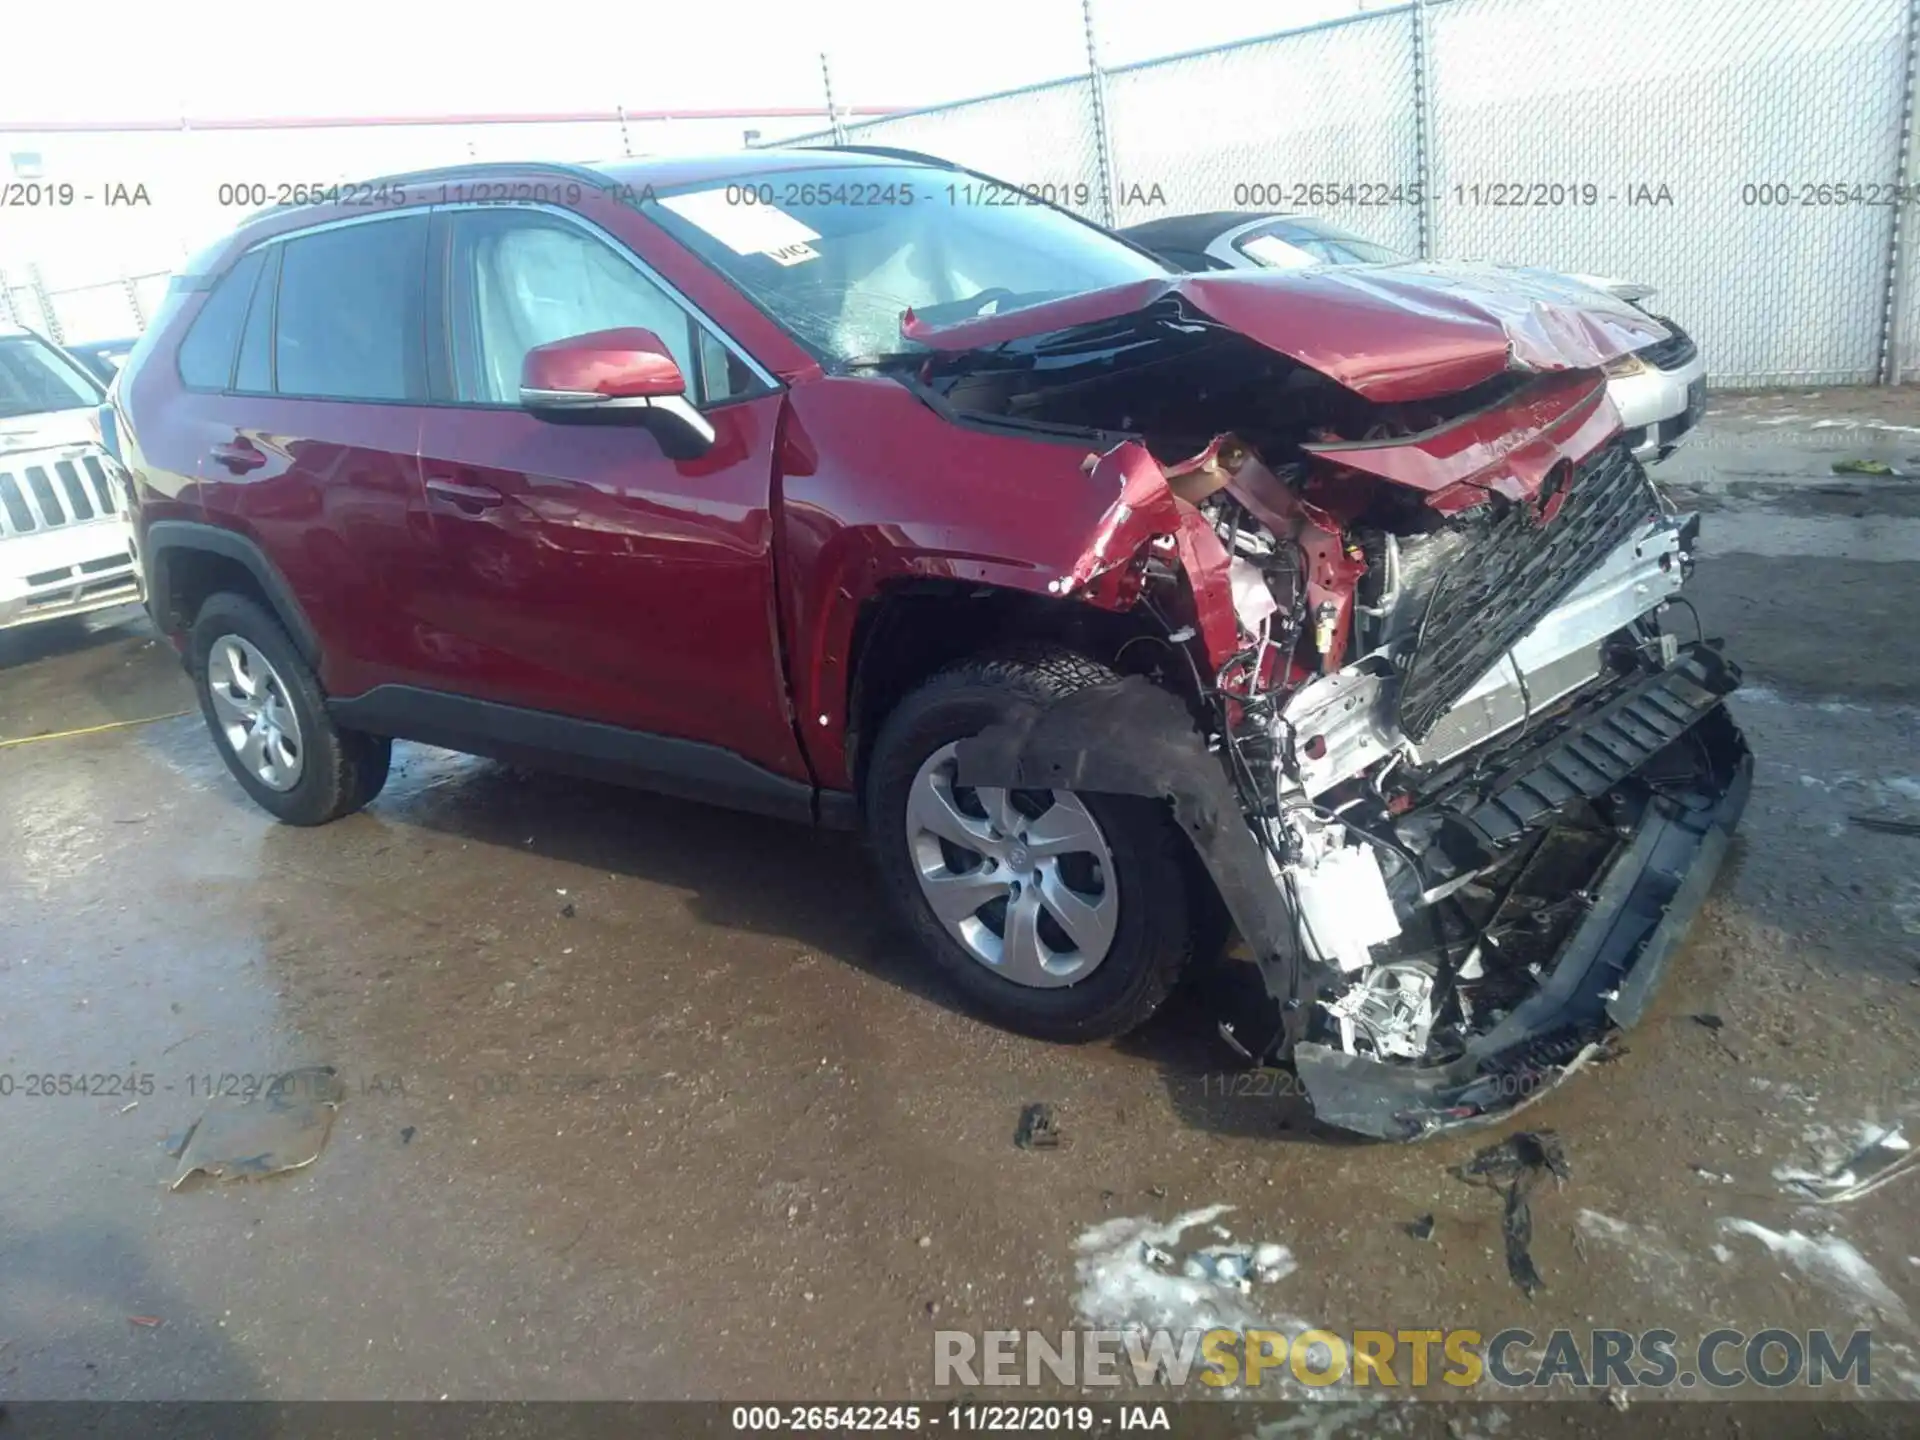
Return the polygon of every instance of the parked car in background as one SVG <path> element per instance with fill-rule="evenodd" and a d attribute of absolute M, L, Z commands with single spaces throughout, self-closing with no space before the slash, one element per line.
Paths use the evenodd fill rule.
<path fill-rule="evenodd" d="M 1414 265 L 1411 257 L 1318 217 L 1295 214 L 1214 212 L 1165 218 L 1125 229 L 1119 233 L 1178 268 L 1190 272 L 1243 268 L 1304 269 L 1329 265 Z M 1607 365 L 1610 396 L 1623 417 L 1627 440 L 1637 457 L 1648 464 L 1665 458 L 1704 414 L 1706 394 L 1705 362 L 1692 338 L 1669 317 L 1653 315 L 1669 334 Z M 1525 267 L 1506 267 L 1534 277 L 1561 278 L 1576 286 L 1604 291 L 1637 306 L 1655 292 L 1647 286 L 1584 274 L 1566 275 Z"/>
<path fill-rule="evenodd" d="M 110 386 L 117 375 L 122 364 L 136 342 L 134 338 L 119 339 L 65 345 L 67 352 L 92 374 L 102 387 Z"/>
<path fill-rule="evenodd" d="M 380 792 L 395 737 L 618 780 L 818 825 L 863 826 L 907 933 L 978 1011 L 1055 1041 L 1113 1037 L 1142 1023 L 1233 922 L 1273 1000 L 1263 1055 L 1292 1059 L 1322 1119 L 1401 1139 L 1500 1113 L 1577 1070 L 1614 1026 L 1631 1024 L 1705 890 L 1744 800 L 1752 761 L 1722 702 L 1739 675 L 1714 646 L 1667 632 L 1662 613 L 1691 570 L 1696 518 L 1668 513 L 1619 435 L 1602 368 L 1666 333 L 1613 296 L 1573 300 L 1517 275 L 1496 290 L 1406 268 L 1180 276 L 1107 232 L 999 182 L 924 157 L 843 147 L 572 165 L 471 166 L 340 187 L 347 201 L 265 211 L 188 264 L 112 392 L 154 619 L 187 661 L 214 746 L 248 794 L 290 824 L 331 822 Z"/>
<path fill-rule="evenodd" d="M 57 346 L 28 330 L 0 328 L 0 628 L 83 613 L 141 599 L 140 574 L 130 549 L 123 473 L 103 448 L 97 429 L 104 394 L 101 386 Z"/>

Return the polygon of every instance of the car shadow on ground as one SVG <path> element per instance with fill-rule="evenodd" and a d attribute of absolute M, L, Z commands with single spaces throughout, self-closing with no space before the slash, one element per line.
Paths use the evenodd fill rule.
<path fill-rule="evenodd" d="M 72 616 L 0 630 L 0 670 L 16 669 L 61 656 L 79 653 L 112 643 L 130 632 L 128 628 L 136 617 L 130 615 L 120 624 L 97 624 L 92 616 Z"/>
<path fill-rule="evenodd" d="M 639 880 L 680 892 L 699 925 L 789 940 L 956 1013 L 969 1014 L 959 995 L 917 951 L 907 931 L 895 920 L 859 836 L 807 827 L 596 782 L 513 767 L 408 745 L 396 749 L 396 775 L 372 812 L 383 822 Z M 1319 1140 L 1334 1134 L 1315 1126 L 1289 1071 L 1255 1070 L 1220 1034 L 1223 1020 L 1247 1048 L 1258 1051 L 1273 1034 L 1275 1011 L 1252 964 L 1228 958 L 1198 968 L 1154 1020 L 1115 1046 L 1158 1070 L 1176 1111 L 1189 1126 L 1211 1132 Z"/>
<path fill-rule="evenodd" d="M 186 1435 L 215 1433 L 188 1425 L 186 1412 L 113 1408 L 124 1400 L 233 1402 L 264 1400 L 261 1378 L 226 1336 L 224 1319 L 196 1309 L 149 1261 L 144 1242 L 90 1216 L 70 1215 L 43 1225 L 22 1213 L 0 1214 L 0 1262 L 10 1282 L 0 1290 L 0 1332 L 9 1342 L 0 1356 L 0 1391 L 15 1408 L 23 1433 L 90 1435 L 121 1433 L 144 1418 L 161 1424 L 149 1433 Z M 203 1426 L 217 1420 L 222 1436 L 249 1437 L 283 1433 L 263 1408 L 229 1404 L 194 1416 Z M 36 1401 L 61 1402 L 53 1409 L 38 1409 Z M 31 1419 L 55 1423 L 39 1431 Z"/>

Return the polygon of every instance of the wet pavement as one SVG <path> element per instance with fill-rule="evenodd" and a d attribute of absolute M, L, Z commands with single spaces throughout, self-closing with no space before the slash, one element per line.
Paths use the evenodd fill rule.
<path fill-rule="evenodd" d="M 1293 1268 L 1243 1297 L 1251 1317 L 1338 1328 L 1667 1327 L 1689 1338 L 1716 1326 L 1874 1328 L 1874 1396 L 1920 1397 L 1920 1179 L 1830 1208 L 1799 1204 L 1774 1172 L 1814 1166 L 1865 1127 L 1920 1123 L 1920 837 L 1863 829 L 1851 815 L 1920 817 L 1920 428 L 1920 395 L 1830 394 L 1717 400 L 1706 429 L 1659 477 L 1705 515 L 1704 558 L 1689 594 L 1748 674 L 1735 706 L 1758 757 L 1755 790 L 1733 858 L 1648 1017 L 1625 1049 L 1498 1130 L 1406 1148 L 1349 1143 L 1306 1126 L 1285 1076 L 1247 1076 L 1212 1030 L 1239 977 L 1229 968 L 1124 1043 L 1072 1050 L 1001 1034 L 965 1016 L 888 920 L 856 840 L 408 746 L 372 809 L 321 831 L 278 827 L 229 780 L 195 715 L 0 748 L 0 1393 L 13 1398 L 905 1397 L 931 1392 L 934 1330 L 1044 1329 L 1127 1320 L 1127 1298 L 1075 1246 L 1093 1226 L 1233 1206 L 1199 1226 L 1286 1248 Z M 136 611 L 0 640 L 0 741 L 191 709 L 186 679 Z M 311 1167 L 256 1183 L 172 1182 L 166 1146 L 219 1094 L 309 1063 L 333 1065 L 345 1092 L 324 1151 Z M 1498 1199 L 1446 1170 L 1519 1125 L 1558 1132 L 1571 1179 L 1535 1189 L 1533 1257 L 1546 1286 L 1529 1301 L 1506 1275 Z M 1014 1128 L 1029 1101 L 1053 1104 L 1065 1146 L 1017 1150 Z M 1899 475 L 1834 474 L 1841 459 L 1881 459 Z M 1431 1212 L 1430 1241 L 1405 1227 Z"/>

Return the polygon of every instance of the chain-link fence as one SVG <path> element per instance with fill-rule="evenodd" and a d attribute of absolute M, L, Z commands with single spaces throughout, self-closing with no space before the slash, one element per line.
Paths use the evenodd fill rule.
<path fill-rule="evenodd" d="M 24 278 L 0 269 L 0 326 L 13 325 L 36 330 L 59 343 L 136 338 L 165 298 L 170 275 L 163 270 L 96 283 L 52 288 L 46 285 L 36 266 L 29 266 Z"/>
<path fill-rule="evenodd" d="M 1920 367 L 1920 284 L 1909 279 L 1911 245 L 1920 227 L 1912 133 L 1919 0 L 1427 0 L 1298 31 L 841 129 L 847 142 L 921 149 L 1023 186 L 1104 173 L 1112 186 L 1073 208 L 1119 225 L 1197 211 L 1312 212 L 1413 255 L 1536 265 L 1654 285 L 1652 308 L 1676 317 L 1697 336 L 1718 385 L 1865 383 L 1909 377 Z M 827 142 L 825 131 L 786 140 Z"/>

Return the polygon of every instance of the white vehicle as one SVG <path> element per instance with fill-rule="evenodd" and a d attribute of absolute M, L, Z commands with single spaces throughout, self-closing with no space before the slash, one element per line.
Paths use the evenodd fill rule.
<path fill-rule="evenodd" d="M 132 552 L 123 471 L 101 446 L 95 427 L 104 396 L 98 384 L 64 352 L 30 331 L 0 327 L 0 629 L 78 614 L 142 599 L 142 580 Z"/>
<path fill-rule="evenodd" d="M 1300 269 L 1328 265 L 1417 265 L 1410 257 L 1311 215 L 1216 212 L 1156 220 L 1120 231 L 1124 237 L 1181 270 L 1240 269 Z M 1637 459 L 1648 464 L 1665 458 L 1704 414 L 1706 391 L 1705 363 L 1693 339 L 1669 318 L 1646 311 L 1640 303 L 1653 295 L 1651 287 L 1592 275 L 1559 273 L 1528 267 L 1501 267 L 1539 281 L 1562 284 L 1574 300 L 1582 288 L 1606 293 L 1650 315 L 1670 332 L 1670 336 L 1606 365 L 1610 397 L 1622 416 L 1624 434 Z"/>

